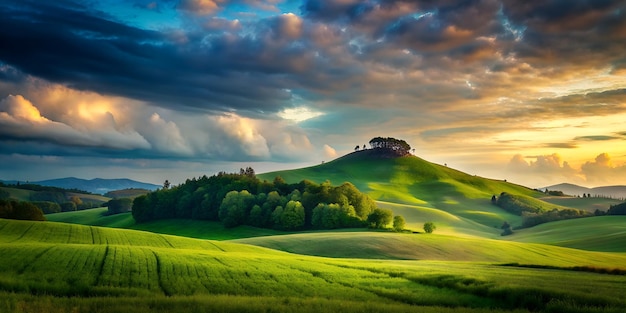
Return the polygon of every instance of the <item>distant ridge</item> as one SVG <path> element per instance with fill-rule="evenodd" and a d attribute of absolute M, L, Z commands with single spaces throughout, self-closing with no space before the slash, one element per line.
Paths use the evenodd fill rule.
<path fill-rule="evenodd" d="M 111 191 L 133 188 L 141 189 L 154 190 L 162 186 L 136 181 L 124 178 L 116 179 L 105 179 L 97 178 L 89 180 L 72 177 L 68 177 L 64 178 L 38 181 L 29 181 L 29 183 L 45 186 L 49 186 L 70 189 L 75 189 L 87 191 L 96 194 L 104 194 Z M 5 181 L 5 183 L 13 184 L 17 181 Z"/>
<path fill-rule="evenodd" d="M 626 198 L 626 186 L 622 185 L 608 186 L 604 186 L 589 188 L 573 184 L 567 183 L 563 183 L 555 185 L 540 188 L 540 190 L 547 190 L 561 191 L 567 195 L 576 196 L 581 196 L 584 194 L 590 194 L 593 196 L 600 196 L 614 198 L 618 199 L 622 199 Z"/>

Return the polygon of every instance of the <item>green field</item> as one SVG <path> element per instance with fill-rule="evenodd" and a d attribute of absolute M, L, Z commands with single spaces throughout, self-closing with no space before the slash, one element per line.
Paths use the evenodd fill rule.
<path fill-rule="evenodd" d="M 494 253 L 491 260 L 480 262 L 437 261 L 427 257 L 420 261 L 345 259 L 323 258 L 293 254 L 242 244 L 201 240 L 137 231 L 57 223 L 0 220 L 0 296 L 0 310 L 4 312 L 125 312 L 161 312 L 174 311 L 197 312 L 217 311 L 282 312 L 383 312 L 499 312 L 503 311 L 620 312 L 626 308 L 623 292 L 626 276 L 571 271 L 563 269 L 536 269 L 500 265 L 511 260 L 506 255 L 518 253 L 515 249 L 526 244 L 499 242 L 501 253 Z M 626 264 L 626 255 L 613 253 L 594 253 L 578 258 L 566 258 L 566 249 L 551 246 L 529 245 L 528 255 L 537 255 L 533 264 L 561 266 L 584 265 L 611 267 L 615 264 Z M 422 238 L 439 242 L 452 241 L 445 236 L 397 234 L 383 234 L 387 236 Z M 460 259 L 469 259 L 464 253 Z"/>
<path fill-rule="evenodd" d="M 569 220 L 554 222 L 536 226 L 528 229 L 518 230 L 514 235 L 505 237 L 506 239 L 521 242 L 534 242 L 594 251 L 621 252 L 626 252 L 626 216 L 600 216 L 597 217 Z"/>
<path fill-rule="evenodd" d="M 200 239 L 225 240 L 251 237 L 273 235 L 287 233 L 280 231 L 244 226 L 237 227 L 235 231 L 225 228 L 221 222 L 185 219 L 159 220 L 137 224 L 130 213 L 123 213 L 112 215 L 106 215 L 108 208 L 97 208 L 87 210 L 49 214 L 46 217 L 48 221 L 85 225 L 140 230 L 163 234 L 167 234 Z"/>
<path fill-rule="evenodd" d="M 473 176 L 414 157 L 387 159 L 373 158 L 365 151 L 310 168 L 257 175 L 269 181 L 279 174 L 288 182 L 329 180 L 335 185 L 349 181 L 378 201 L 378 205 L 406 218 L 406 231 L 402 233 L 356 229 L 291 233 L 245 226 L 227 229 L 219 222 L 181 219 L 160 220 L 137 224 L 129 213 L 106 216 L 106 208 L 45 215 L 50 222 L 0 221 L 0 312 L 357 312 L 625 312 L 626 302 L 623 293 L 626 280 L 626 216 L 604 216 L 553 222 L 515 231 L 512 236 L 500 237 L 502 222 L 520 225 L 523 219 L 491 204 L 490 197 L 504 191 L 519 196 L 532 207 L 551 208 L 575 208 L 591 211 L 613 204 L 615 200 L 595 198 L 549 197 L 542 193 L 515 184 Z M 426 221 L 433 221 L 438 227 L 434 234 L 418 233 Z"/>

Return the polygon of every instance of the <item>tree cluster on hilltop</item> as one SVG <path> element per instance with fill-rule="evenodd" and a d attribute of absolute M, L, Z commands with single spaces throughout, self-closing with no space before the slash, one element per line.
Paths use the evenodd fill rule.
<path fill-rule="evenodd" d="M 225 227 L 235 227 L 241 225 L 287 230 L 316 229 L 327 229 L 370 226 L 375 227 L 384 227 L 391 222 L 391 217 L 387 220 L 385 214 L 392 214 L 390 210 L 379 209 L 370 197 L 362 193 L 352 183 L 345 183 L 336 187 L 327 182 L 319 184 L 306 180 L 293 184 L 288 184 L 280 177 L 276 177 L 273 182 L 257 180 L 252 169 L 246 169 L 237 174 L 220 173 L 214 176 L 189 179 L 181 185 L 155 191 L 133 199 L 132 214 L 138 223 L 159 219 L 184 218 L 221 221 Z M 377 216 L 385 220 L 379 222 Z"/>
<path fill-rule="evenodd" d="M 410 145 L 406 141 L 394 138 L 389 137 L 385 138 L 381 137 L 376 137 L 368 141 L 372 149 L 387 149 L 400 156 L 408 155 L 411 149 Z"/>

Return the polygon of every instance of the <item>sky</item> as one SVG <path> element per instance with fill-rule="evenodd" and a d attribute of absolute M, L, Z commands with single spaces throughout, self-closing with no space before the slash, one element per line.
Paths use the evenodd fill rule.
<path fill-rule="evenodd" d="M 565 182 L 587 186 L 626 185 L 626 1 L 594 0 L 557 0 L 535 1 L 503 0 L 298 0 L 106 0 L 0 1 L 0 175 L 0 179 L 28 181 L 65 177 L 94 178 L 128 178 L 159 184 L 167 179 L 176 184 L 191 178 L 252 166 L 258 173 L 320 164 L 334 159 L 368 143 L 372 137 L 393 137 L 407 141 L 421 158 L 479 176 L 502 179 L 535 188 Z"/>

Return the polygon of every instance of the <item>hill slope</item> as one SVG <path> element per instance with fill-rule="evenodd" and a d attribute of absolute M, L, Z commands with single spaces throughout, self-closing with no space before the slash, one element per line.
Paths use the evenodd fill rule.
<path fill-rule="evenodd" d="M 505 237 L 508 240 L 520 242 L 528 242 L 541 243 L 594 251 L 622 252 L 626 252 L 626 216 L 600 216 L 589 218 L 560 221 L 536 226 L 528 229 L 518 230 L 513 235 Z"/>
<path fill-rule="evenodd" d="M 352 312 L 457 312 L 486 312 L 555 310 L 577 312 L 590 309 L 616 313 L 626 307 L 621 288 L 626 282 L 626 276 L 574 272 L 556 269 L 546 270 L 497 266 L 484 263 L 364 260 L 352 259 L 347 260 L 300 256 L 242 244 L 199 240 L 134 231 L 55 223 L 0 220 L 0 292 L 3 310 L 14 312 L 32 311 L 79 312 L 101 311 L 102 306 L 114 312 L 146 312 L 159 308 L 160 312 L 173 311 L 196 312 L 216 311 L 281 312 Z M 534 255 L 535 264 L 548 264 L 557 266 L 590 265 L 613 267 L 617 264 L 626 264 L 626 255 L 620 254 L 585 252 L 571 259 L 572 250 L 548 246 L 501 242 L 488 259 L 499 262 L 512 258 L 506 255 Z M 450 253 L 466 258 L 468 254 L 458 247 Z M 430 236 L 426 241 L 440 242 L 442 237 Z M 589 288 L 603 291 L 597 294 L 589 293 Z M 530 247 L 527 252 L 511 247 Z"/>
<path fill-rule="evenodd" d="M 70 177 L 67 178 L 64 178 L 40 181 L 31 183 L 45 186 L 49 186 L 70 189 L 77 189 L 99 194 L 104 194 L 111 191 L 133 188 L 152 190 L 162 187 L 158 185 L 140 182 L 128 179 L 104 179 L 98 178 L 89 180 Z"/>
<path fill-rule="evenodd" d="M 626 199 L 626 186 L 603 186 L 591 188 L 584 187 L 573 184 L 565 183 L 560 184 L 539 188 L 542 190 L 549 189 L 547 190 L 562 191 L 567 195 L 576 196 L 581 196 L 581 198 L 583 194 L 590 194 L 595 197 L 595 196 L 602 197 L 608 197 L 618 199 Z"/>
<path fill-rule="evenodd" d="M 279 175 L 291 184 L 306 179 L 319 183 L 329 179 L 334 185 L 349 181 L 376 200 L 438 209 L 473 221 L 493 229 L 492 234 L 500 233 L 497 229 L 505 220 L 514 225 L 521 225 L 521 217 L 506 212 L 490 203 L 491 195 L 498 195 L 502 192 L 536 198 L 544 195 L 536 190 L 507 182 L 469 175 L 454 169 L 432 163 L 415 156 L 398 157 L 392 158 L 380 154 L 375 148 L 352 153 L 327 163 L 311 167 L 293 170 L 274 172 L 256 175 L 261 178 L 271 180 Z M 544 206 L 553 206 L 547 202 Z"/>

